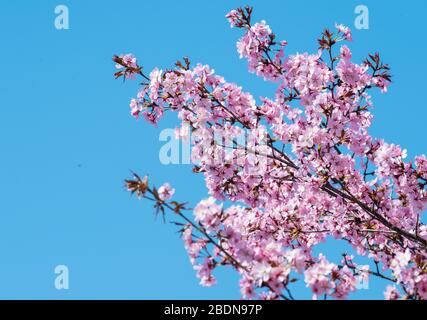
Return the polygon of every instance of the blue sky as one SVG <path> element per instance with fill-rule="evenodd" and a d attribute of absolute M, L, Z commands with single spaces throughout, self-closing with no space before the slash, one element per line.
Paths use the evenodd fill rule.
<path fill-rule="evenodd" d="M 200 287 L 174 227 L 155 220 L 150 205 L 131 198 L 122 186 L 131 169 L 143 174 L 148 172 L 157 185 L 169 180 L 176 189 L 176 198 L 195 203 L 207 194 L 201 176 L 192 175 L 190 166 L 182 165 L 163 166 L 158 159 L 160 129 L 175 127 L 175 117 L 167 117 L 157 129 L 141 121 L 136 122 L 129 114 L 128 103 L 137 90 L 136 84 L 113 81 L 112 54 L 134 52 L 147 70 L 157 66 L 166 68 L 186 54 L 194 62 L 208 63 L 229 81 L 238 83 L 256 96 L 271 94 L 275 87 L 246 72 L 246 62 L 238 59 L 234 44 L 241 33 L 230 28 L 223 16 L 232 8 L 249 3 L 255 7 L 254 18 L 267 20 L 279 38 L 289 41 L 288 53 L 317 50 L 316 39 L 324 27 L 332 27 L 336 21 L 353 27 L 355 40 L 351 47 L 356 61 L 377 50 L 391 66 L 394 82 L 387 95 L 375 94 L 375 120 L 371 133 L 407 148 L 410 156 L 426 152 L 425 125 L 427 110 L 424 97 L 426 72 L 425 12 L 427 5 L 421 1 L 391 2 L 367 1 L 273 1 L 88 1 L 17 0 L 0 2 L 1 77 L 0 89 L 0 298 L 55 299 L 94 299 L 239 298 L 238 277 L 230 270 L 216 272 L 219 284 L 212 288 Z M 54 267 L 62 263 L 70 269 L 70 290 L 60 291 L 54 288 Z M 359 3 L 368 6 L 370 13 L 370 29 L 354 30 L 354 10 Z M 60 4 L 68 5 L 70 13 L 70 30 L 56 30 L 54 8 Z M 382 298 L 383 282 L 371 281 L 371 291 L 361 290 L 352 298 Z M 344 244 L 324 244 L 324 249 L 336 258 L 347 248 Z M 302 298 L 309 298 L 302 285 L 297 285 L 293 295 Z"/>

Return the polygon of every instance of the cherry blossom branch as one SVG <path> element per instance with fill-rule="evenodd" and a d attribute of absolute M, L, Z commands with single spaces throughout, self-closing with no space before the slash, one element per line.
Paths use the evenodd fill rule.
<path fill-rule="evenodd" d="M 119 70 L 114 76 L 126 79 L 141 76 L 144 81 L 136 99 L 131 100 L 131 114 L 136 117 L 142 116 L 155 125 L 166 111 L 176 111 L 182 122 L 176 133 L 180 137 L 195 136 L 192 154 L 199 161 L 192 171 L 204 174 L 211 198 L 201 201 L 194 210 L 196 225 L 181 217 L 189 226 L 203 235 L 194 244 L 185 230 L 188 251 L 194 260 L 200 250 L 209 251 L 203 244 L 208 243 L 242 275 L 241 288 L 243 297 L 252 297 L 254 287 L 268 287 L 271 292 L 286 291 L 290 269 L 304 274 L 304 280 L 317 296 L 343 298 L 354 289 L 354 264 L 334 265 L 323 256 L 313 257 L 311 248 L 330 236 L 347 241 L 362 255 L 370 254 L 377 267 L 370 275 L 388 277 L 378 272 L 378 260 L 393 274 L 409 298 L 427 298 L 427 277 L 422 276 L 427 268 L 427 227 L 421 223 L 421 215 L 427 202 L 427 158 L 419 155 L 413 163 L 403 162 L 407 152 L 398 146 L 371 137 L 368 133 L 372 118 L 370 111 L 372 103 L 367 91 L 376 87 L 385 93 L 391 81 L 388 65 L 382 62 L 378 53 L 371 55 L 361 64 L 353 64 L 351 50 L 345 45 L 340 45 L 339 54 L 333 50 L 338 43 L 352 40 L 350 28 L 336 24 L 337 31 L 324 30 L 320 39 L 318 53 L 283 56 L 287 41 L 277 42 L 275 35 L 265 21 L 251 24 L 252 7 L 234 9 L 226 16 L 232 26 L 242 29 L 245 33 L 236 46 L 241 57 L 247 59 L 249 71 L 277 85 L 275 99 L 261 98 L 261 104 L 235 84 L 228 83 L 207 66 L 197 65 L 191 68 L 189 58 L 177 62 L 175 69 L 163 71 L 156 68 L 146 76 L 132 55 L 113 56 Z M 204 264 L 196 266 L 203 282 L 212 283 L 210 272 L 216 262 L 209 252 Z M 160 211 L 173 209 L 177 203 L 165 207 L 157 190 L 153 189 L 144 193 Z M 214 199 L 244 204 L 223 210 Z M 386 298 L 395 299 L 401 295 L 394 286 L 386 288 Z M 243 132 L 256 143 L 240 143 L 238 137 Z M 163 187 L 160 193 L 167 194 L 169 188 Z M 245 270 L 239 266 L 238 261 L 244 261 Z M 211 237 L 210 231 L 222 232 Z M 222 143 L 215 138 L 219 133 Z M 230 151 L 226 158 L 223 151 Z"/>
<path fill-rule="evenodd" d="M 147 176 L 142 179 L 135 173 L 133 173 L 133 179 L 129 180 L 125 180 L 126 188 L 139 198 L 143 198 L 155 202 L 155 206 L 156 210 L 161 210 L 163 217 L 165 213 L 164 207 L 166 208 L 185 221 L 189 225 L 195 229 L 211 244 L 216 248 L 230 261 L 232 266 L 238 270 L 240 269 L 249 274 L 250 270 L 244 266 L 234 257 L 220 244 L 211 237 L 204 227 L 193 222 L 192 220 L 182 213 L 182 210 L 189 210 L 185 207 L 185 203 L 179 203 L 175 201 L 168 203 L 159 193 L 156 188 L 150 188 L 148 182 L 148 178 Z M 290 297 L 288 297 L 281 293 L 277 295 L 284 300 L 294 300 L 293 296 L 286 283 L 284 284 L 284 288 Z M 262 287 L 266 287 L 272 292 L 277 292 L 267 283 L 263 283 Z M 148 196 L 147 194 L 151 195 L 152 197 Z"/>
<path fill-rule="evenodd" d="M 379 272 L 378 266 L 377 264 L 377 269 L 376 271 L 366 270 L 362 271 L 355 266 L 349 263 L 348 264 L 347 256 L 348 255 L 344 254 L 344 265 L 351 269 L 356 271 L 359 272 L 364 272 L 370 275 L 372 275 L 380 278 L 386 280 L 396 283 L 397 281 L 397 280 L 384 275 L 383 274 Z"/>

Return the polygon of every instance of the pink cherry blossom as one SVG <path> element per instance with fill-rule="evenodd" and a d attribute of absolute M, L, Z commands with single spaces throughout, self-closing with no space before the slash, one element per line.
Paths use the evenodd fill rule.
<path fill-rule="evenodd" d="M 237 42 L 237 53 L 248 62 L 248 70 L 272 84 L 275 90 L 272 97 L 255 97 L 237 84 L 229 82 L 207 65 L 191 64 L 188 58 L 178 62 L 174 68 L 154 69 L 147 77 L 132 54 L 113 58 L 120 68 L 115 77 L 141 76 L 143 84 L 130 104 L 132 114 L 156 125 L 167 112 L 176 112 L 179 122 L 175 131 L 177 138 L 187 139 L 192 142 L 191 156 L 194 172 L 203 176 L 208 192 L 208 198 L 201 201 L 192 209 L 186 204 L 171 200 L 175 190 L 167 184 L 159 188 L 156 196 L 155 188 L 137 176 L 127 182 L 127 188 L 141 198 L 153 201 L 157 213 L 173 212 L 174 218 L 183 220 L 178 225 L 192 264 L 203 286 L 215 285 L 214 269 L 227 265 L 240 274 L 240 292 L 245 299 L 293 299 L 292 288 L 294 282 L 303 281 L 315 298 L 347 299 L 358 289 L 357 281 L 378 277 L 390 284 L 385 291 L 386 299 L 427 299 L 427 226 L 422 222 L 427 203 L 427 158 L 423 155 L 407 160 L 407 151 L 402 147 L 370 135 L 370 127 L 374 119 L 372 91 L 386 92 L 391 82 L 389 66 L 383 63 L 378 53 L 371 54 L 362 62 L 354 63 L 351 49 L 342 42 L 352 40 L 351 29 L 337 23 L 335 32 L 325 29 L 318 40 L 319 48 L 313 52 L 285 53 L 286 40 L 278 40 L 266 21 L 252 22 L 252 8 L 246 7 L 231 11 L 226 17 L 231 26 L 244 32 Z M 348 243 L 354 250 L 339 261 L 328 260 L 325 254 L 316 255 L 322 243 L 332 239 Z M 372 260 L 370 265 L 360 268 L 357 264 L 361 258 Z"/>
<path fill-rule="evenodd" d="M 116 62 L 116 64 L 115 68 L 120 70 L 115 74 L 116 78 L 123 76 L 126 79 L 135 79 L 136 74 L 140 71 L 139 70 L 136 57 L 132 54 L 123 54 L 119 56 L 114 56 L 112 60 Z"/>
<path fill-rule="evenodd" d="M 233 27 L 237 26 L 237 22 L 239 18 L 239 14 L 237 10 L 231 10 L 226 16 L 226 17 L 230 23 L 230 26 Z"/>
<path fill-rule="evenodd" d="M 400 296 L 400 295 L 396 287 L 391 285 L 388 285 L 384 293 L 385 299 L 388 300 L 398 300 Z"/>
<path fill-rule="evenodd" d="M 347 27 L 342 24 L 336 24 L 335 26 L 339 32 L 341 32 L 345 37 L 347 41 L 352 41 L 352 34 L 350 28 Z"/>
<path fill-rule="evenodd" d="M 165 183 L 165 184 L 161 186 L 158 190 L 158 194 L 160 199 L 164 201 L 171 199 L 175 192 L 175 189 L 172 188 L 169 183 Z"/>
<path fill-rule="evenodd" d="M 120 55 L 120 57 L 122 60 L 125 66 L 133 68 L 136 68 L 137 66 L 137 61 L 136 57 L 132 54 L 123 54 L 125 55 Z M 116 68 L 119 69 L 121 69 L 123 66 L 119 64 L 116 64 Z"/>
<path fill-rule="evenodd" d="M 195 220 L 200 223 L 204 225 L 208 229 L 216 229 L 219 225 L 221 221 L 222 205 L 218 205 L 213 197 L 203 200 L 194 208 L 194 212 Z"/>

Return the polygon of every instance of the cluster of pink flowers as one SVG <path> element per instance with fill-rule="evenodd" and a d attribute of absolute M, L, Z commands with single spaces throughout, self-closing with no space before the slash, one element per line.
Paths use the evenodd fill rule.
<path fill-rule="evenodd" d="M 194 209 L 194 214 L 195 220 L 204 226 L 208 231 L 211 230 L 216 231 L 220 225 L 221 221 L 222 205 L 218 205 L 213 197 L 200 201 L 198 205 Z"/>
<path fill-rule="evenodd" d="M 335 26 L 337 30 L 343 34 L 346 40 L 351 42 L 352 40 L 352 35 L 351 31 L 349 27 L 345 26 L 342 24 L 336 24 Z"/>
<path fill-rule="evenodd" d="M 211 286 L 215 284 L 216 280 L 212 273 L 213 269 L 216 267 L 215 260 L 211 257 L 200 258 L 203 250 L 206 250 L 208 243 L 208 241 L 204 239 L 193 240 L 193 228 L 190 226 L 186 226 L 182 233 L 183 238 L 185 247 L 189 255 L 192 264 L 194 268 L 197 272 L 197 276 L 200 280 L 200 284 L 204 286 Z M 201 260 L 201 262 L 198 261 Z"/>
<path fill-rule="evenodd" d="M 290 289 L 295 274 L 302 276 L 315 297 L 323 295 L 343 299 L 356 289 L 356 276 L 379 276 L 393 283 L 385 292 L 387 298 L 427 299 L 427 228 L 422 222 L 422 215 L 427 203 L 427 161 L 425 156 L 419 156 L 412 162 L 405 162 L 406 151 L 399 147 L 374 138 L 367 132 L 373 119 L 371 97 L 368 93 L 373 87 L 385 92 L 390 82 L 389 67 L 381 61 L 378 54 L 371 55 L 361 64 L 353 64 L 350 48 L 340 42 L 352 40 L 350 28 L 336 24 L 336 32 L 325 30 L 319 40 L 319 52 L 284 56 L 285 41 L 276 42 L 276 37 L 265 21 L 251 24 L 251 8 L 240 8 L 227 14 L 231 26 L 242 29 L 245 35 L 236 43 L 240 57 L 247 59 L 250 71 L 274 83 L 277 88 L 274 98 L 261 97 L 260 102 L 236 84 L 227 82 L 207 65 L 197 65 L 192 68 L 188 59 L 176 63 L 176 68 L 163 71 L 155 68 L 131 105 L 131 115 L 144 117 L 155 125 L 166 111 L 176 111 L 181 122 L 176 135 L 183 138 L 188 136 L 188 130 L 195 134 L 192 158 L 195 163 L 194 172 L 203 174 L 211 197 L 199 203 L 194 210 L 197 229 L 189 224 L 183 233 L 185 244 L 203 285 L 215 284 L 212 271 L 220 265 L 232 265 L 241 275 L 241 290 L 243 298 L 291 298 Z M 313 249 L 330 236 L 349 243 L 359 255 L 371 258 L 382 269 L 377 271 L 360 270 L 349 260 L 335 264 L 326 260 L 325 256 L 313 257 Z M 123 56 L 122 61 L 134 70 L 141 70 L 132 56 Z M 165 201 L 173 194 L 169 185 L 158 190 Z M 242 145 L 239 139 L 247 131 L 251 138 Z M 217 201 L 230 201 L 236 204 L 227 208 Z"/>
<path fill-rule="evenodd" d="M 387 300 L 397 300 L 401 297 L 400 296 L 399 292 L 396 287 L 392 285 L 388 285 L 384 293 L 386 301 Z"/>
<path fill-rule="evenodd" d="M 118 78 L 122 76 L 126 79 L 135 79 L 135 76 L 139 73 L 140 69 L 138 67 L 137 61 L 136 57 L 132 54 L 125 54 L 118 56 L 114 56 L 113 60 L 116 62 L 116 67 L 119 71 L 115 74 L 116 78 Z"/>
<path fill-rule="evenodd" d="M 351 292 L 355 290 L 356 279 L 352 271 L 346 266 L 340 269 L 334 264 L 327 261 L 323 255 L 320 255 L 317 262 L 310 267 L 304 272 L 305 282 L 313 291 L 313 298 L 317 299 L 317 297 L 327 294 L 337 298 L 345 298 L 349 292 Z"/>

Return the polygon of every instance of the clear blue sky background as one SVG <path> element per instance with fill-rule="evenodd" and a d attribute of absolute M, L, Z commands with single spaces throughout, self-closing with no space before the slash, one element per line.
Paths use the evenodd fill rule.
<path fill-rule="evenodd" d="M 175 126 L 176 120 L 171 116 L 156 129 L 141 121 L 137 122 L 129 116 L 128 101 L 136 92 L 136 83 L 123 83 L 112 79 L 113 67 L 111 56 L 115 53 L 134 52 L 147 69 L 170 66 L 180 57 L 188 55 L 193 62 L 209 63 L 220 74 L 258 96 L 270 94 L 274 87 L 246 72 L 246 62 L 238 59 L 234 44 L 241 33 L 230 28 L 223 16 L 232 8 L 248 3 L 255 6 L 254 20 L 266 19 L 281 39 L 289 40 L 288 52 L 314 51 L 317 47 L 316 39 L 324 27 L 340 22 L 354 27 L 354 6 L 364 4 L 370 8 L 370 30 L 354 30 L 354 58 L 359 61 L 371 52 L 380 51 L 385 61 L 391 64 L 394 82 L 388 95 L 375 95 L 375 123 L 371 131 L 375 135 L 408 148 L 410 157 L 426 151 L 425 127 L 427 115 L 425 92 L 426 59 L 425 22 L 426 3 L 422 1 L 202 1 L 62 1 L 70 10 L 70 30 L 59 31 L 54 28 L 54 8 L 62 2 L 46 0 L 0 1 L 1 76 L 0 81 L 0 298 L 100 299 L 189 298 L 239 298 L 238 277 L 230 270 L 216 272 L 220 284 L 212 288 L 200 287 L 174 227 L 155 220 L 150 205 L 131 199 L 123 187 L 123 179 L 129 176 L 129 169 L 149 174 L 158 185 L 168 180 L 175 186 L 177 198 L 195 203 L 207 194 L 202 178 L 192 174 L 190 166 L 161 166 L 158 159 L 160 129 Z M 66 264 L 70 270 L 70 291 L 59 291 L 54 288 L 54 266 Z M 371 281 L 371 291 L 361 290 L 352 298 L 382 298 L 383 282 Z M 336 259 L 348 247 L 333 242 L 323 247 Z M 296 297 L 309 298 L 301 284 L 294 289 Z"/>

